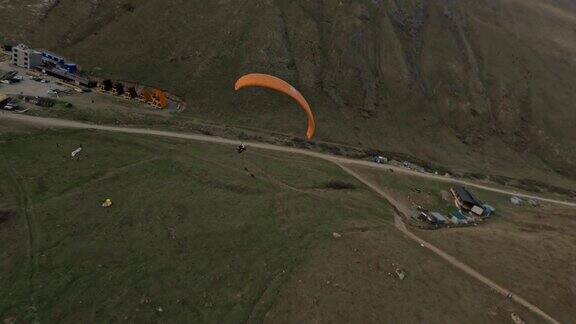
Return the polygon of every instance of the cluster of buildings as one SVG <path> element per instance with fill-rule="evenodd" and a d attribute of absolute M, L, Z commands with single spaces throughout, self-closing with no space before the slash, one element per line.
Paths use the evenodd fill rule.
<path fill-rule="evenodd" d="M 38 51 L 23 44 L 15 46 L 3 46 L 5 50 L 11 53 L 13 64 L 22 68 L 38 70 L 44 74 L 57 78 L 65 82 L 84 88 L 93 88 L 97 86 L 102 92 L 124 97 L 128 99 L 138 100 L 160 109 L 167 109 L 170 102 L 166 93 L 163 90 L 142 88 L 138 89 L 134 86 L 127 86 L 120 82 L 114 82 L 111 80 L 105 80 L 100 83 L 80 75 L 78 66 L 74 63 L 68 62 L 63 58 L 52 53 Z"/>
<path fill-rule="evenodd" d="M 74 63 L 67 62 L 65 59 L 49 52 L 41 52 L 31 48 L 24 44 L 20 44 L 16 46 L 4 46 L 4 49 L 10 51 L 12 58 L 12 64 L 22 68 L 38 70 L 44 74 L 55 77 L 69 83 L 88 88 L 95 87 L 97 83 L 94 81 L 79 75 L 79 71 L 78 66 Z"/>
<path fill-rule="evenodd" d="M 167 109 L 169 105 L 169 100 L 167 95 L 164 91 L 156 89 L 148 89 L 146 88 L 138 89 L 134 86 L 128 86 L 120 82 L 114 82 L 111 80 L 104 80 L 98 84 L 98 89 L 103 92 L 118 96 L 121 96 L 127 99 L 137 100 L 160 109 Z"/>
<path fill-rule="evenodd" d="M 473 194 L 465 188 L 461 186 L 457 186 L 450 189 L 450 191 L 454 199 L 454 204 L 457 209 L 447 215 L 437 212 L 432 212 L 420 209 L 416 215 L 416 218 L 421 221 L 436 226 L 448 226 L 452 225 L 461 226 L 472 225 L 482 221 L 486 218 L 491 217 L 495 212 L 495 208 L 482 202 Z"/>

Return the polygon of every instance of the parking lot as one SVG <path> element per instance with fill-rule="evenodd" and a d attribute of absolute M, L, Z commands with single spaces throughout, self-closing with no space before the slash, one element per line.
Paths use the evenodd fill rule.
<path fill-rule="evenodd" d="M 74 91 L 71 87 L 67 86 L 48 77 L 42 76 L 39 72 L 34 72 L 11 65 L 8 60 L 0 63 L 0 71 L 8 72 L 9 71 L 17 71 L 18 75 L 23 77 L 22 81 L 8 85 L 9 84 L 0 84 L 0 94 L 48 97 L 50 96 L 49 92 L 50 90 L 63 91 Z M 46 83 L 35 81 L 30 78 L 31 73 L 44 79 L 50 81 Z"/>
<path fill-rule="evenodd" d="M 104 94 L 97 91 L 90 93 L 85 93 L 77 86 L 65 83 L 54 77 L 45 75 L 35 70 L 30 70 L 18 67 L 11 64 L 10 60 L 5 60 L 0 62 L 0 78 L 6 73 L 13 71 L 18 72 L 17 77 L 20 81 L 10 84 L 0 83 L 0 94 L 11 96 L 40 97 L 56 99 L 61 99 L 66 96 L 66 101 L 72 103 L 76 101 L 89 104 L 88 106 L 102 108 L 102 103 L 107 103 L 107 107 L 115 106 L 118 110 L 127 107 L 132 107 L 147 108 L 141 111 L 143 112 L 163 115 L 167 113 L 178 111 L 181 109 L 181 102 L 168 98 L 168 106 L 164 109 L 159 110 L 137 100 L 126 99 L 122 96 L 113 96 L 109 92 Z M 131 85 L 140 89 L 144 87 L 133 84 Z"/>

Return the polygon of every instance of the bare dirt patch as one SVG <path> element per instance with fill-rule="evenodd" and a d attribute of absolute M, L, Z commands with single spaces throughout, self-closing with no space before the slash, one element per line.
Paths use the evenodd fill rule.
<path fill-rule="evenodd" d="M 1 118 L 1 111 L 0 113 L 0 135 L 10 133 L 16 133 L 29 132 L 34 130 L 45 129 L 46 127 L 31 124 L 19 123 L 11 121 L 6 120 Z"/>
<path fill-rule="evenodd" d="M 477 189 L 478 197 L 496 207 L 496 215 L 479 226 L 463 228 L 453 228 L 435 231 L 411 229 L 413 233 L 468 265 L 497 284 L 505 287 L 535 305 L 560 322 L 571 322 L 576 315 L 573 303 L 576 298 L 576 223 L 576 209 L 542 202 L 539 207 L 515 206 L 509 201 L 509 196 Z M 444 206 L 452 204 L 441 197 L 450 185 L 437 182 L 407 177 L 392 176 L 384 172 L 363 172 L 368 177 L 402 204 L 409 206 L 414 202 L 432 210 L 443 210 Z M 414 196 L 413 189 L 418 188 L 421 192 Z M 429 201 L 428 197 L 434 197 L 434 201 Z"/>
<path fill-rule="evenodd" d="M 316 322 L 347 323 L 443 323 L 456 322 L 465 323 L 509 322 L 513 311 L 525 320 L 538 321 L 533 315 L 457 270 L 392 229 L 378 229 L 344 233 L 342 237 L 314 250 L 305 264 L 294 272 L 281 292 L 275 304 L 265 316 L 265 323 L 286 323 L 291 322 L 312 323 Z M 402 281 L 396 273 L 397 268 L 403 270 L 406 276 Z"/>
<path fill-rule="evenodd" d="M 420 236 L 460 259 L 498 283 L 521 295 L 561 322 L 571 322 L 576 316 L 574 305 L 576 297 L 576 210 L 546 205 L 540 208 L 516 208 L 512 207 L 500 209 L 497 217 L 480 227 L 452 229 L 448 231 L 415 231 Z"/>

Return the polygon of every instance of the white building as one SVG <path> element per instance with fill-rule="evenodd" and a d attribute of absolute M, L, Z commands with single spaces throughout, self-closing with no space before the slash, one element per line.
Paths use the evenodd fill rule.
<path fill-rule="evenodd" d="M 38 66 L 42 64 L 42 53 L 41 53 L 30 48 L 23 44 L 20 44 L 12 48 L 12 63 L 17 66 L 29 69 Z"/>

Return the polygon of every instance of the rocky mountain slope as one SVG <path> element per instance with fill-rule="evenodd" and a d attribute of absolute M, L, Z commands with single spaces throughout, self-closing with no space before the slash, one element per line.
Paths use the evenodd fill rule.
<path fill-rule="evenodd" d="M 298 136 L 304 132 L 304 117 L 287 98 L 262 91 L 234 94 L 233 83 L 237 77 L 248 72 L 272 73 L 288 80 L 301 89 L 315 108 L 319 122 L 318 139 L 408 154 L 458 170 L 551 181 L 564 186 L 574 186 L 574 182 L 562 182 L 567 178 L 576 178 L 576 42 L 576 1 L 570 0 L 248 0 L 191 1 L 187 0 L 96 0 L 90 1 L 58 0 L 5 0 L 0 2 L 0 42 L 25 42 L 62 53 L 96 74 L 138 81 L 170 90 L 188 100 L 189 109 L 174 118 L 194 118 L 214 122 L 272 130 Z"/>

